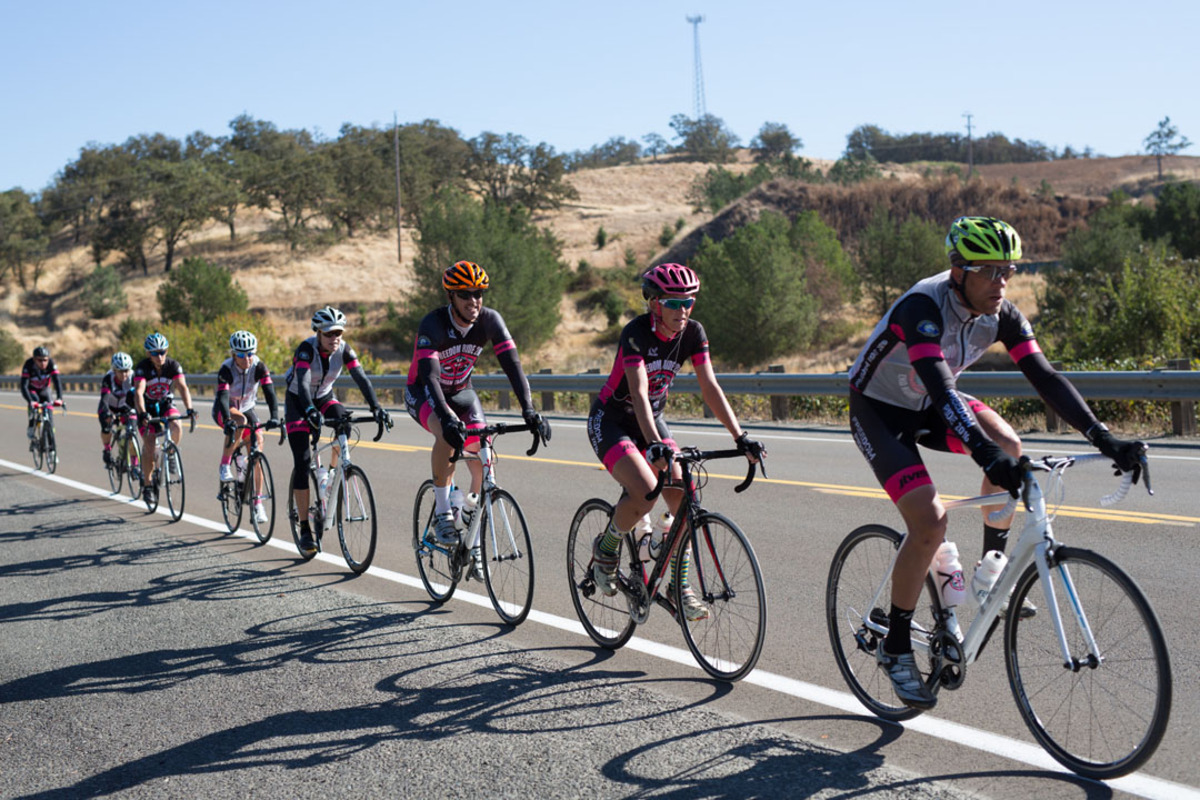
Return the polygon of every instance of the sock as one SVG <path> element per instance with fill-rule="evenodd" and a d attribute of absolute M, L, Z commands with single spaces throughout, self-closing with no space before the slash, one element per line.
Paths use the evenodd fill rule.
<path fill-rule="evenodd" d="M 889 616 L 889 631 L 884 642 L 884 649 L 886 653 L 893 655 L 900 655 L 911 651 L 911 623 L 914 611 L 901 609 L 893 603 Z"/>
<path fill-rule="evenodd" d="M 222 465 L 229 465 L 232 460 L 232 456 L 222 456 L 220 463 Z"/>
<path fill-rule="evenodd" d="M 611 520 L 599 545 L 599 551 L 606 555 L 616 555 L 619 551 L 621 540 L 624 533 L 616 528 L 614 523 Z"/>
<path fill-rule="evenodd" d="M 441 514 L 450 510 L 450 495 L 451 489 L 450 485 L 444 486 L 445 487 L 434 484 L 435 502 L 435 514 Z"/>
<path fill-rule="evenodd" d="M 984 523 L 983 548 L 983 555 L 992 550 L 1004 552 L 1006 547 L 1009 530 L 996 528 Z"/>

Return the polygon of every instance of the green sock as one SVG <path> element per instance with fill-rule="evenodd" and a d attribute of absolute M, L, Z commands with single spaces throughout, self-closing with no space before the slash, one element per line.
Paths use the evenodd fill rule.
<path fill-rule="evenodd" d="M 610 522 L 599 545 L 599 551 L 606 555 L 616 555 L 619 551 L 622 538 L 624 534 L 616 528 L 614 524 Z"/>

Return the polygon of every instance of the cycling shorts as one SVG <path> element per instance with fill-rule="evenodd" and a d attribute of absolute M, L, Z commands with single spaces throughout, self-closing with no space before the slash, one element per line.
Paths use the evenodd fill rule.
<path fill-rule="evenodd" d="M 472 388 L 465 388 L 456 393 L 445 395 L 446 402 L 451 411 L 463 422 L 468 432 L 482 429 L 486 424 L 486 418 L 476 391 Z M 405 397 L 405 407 L 410 417 L 428 431 L 429 427 L 428 421 L 431 415 L 436 416 L 435 406 L 425 384 L 413 384 L 406 386 Z M 478 441 L 478 437 L 468 436 L 463 447 L 472 450 Z"/>
<path fill-rule="evenodd" d="M 635 416 L 615 410 L 597 399 L 593 404 L 587 420 L 587 434 L 593 451 L 609 472 L 626 455 L 635 454 L 642 457 L 649 443 L 645 441 Z M 678 449 L 662 414 L 653 418 L 660 438 L 673 449 Z"/>
<path fill-rule="evenodd" d="M 245 424 L 252 426 L 258 424 L 258 419 L 252 408 L 244 412 L 239 412 L 235 409 L 231 409 L 231 417 L 238 423 L 238 414 L 241 414 L 245 420 Z M 223 416 L 219 409 L 214 408 L 212 412 L 212 417 L 217 426 L 224 429 L 224 421 Z M 251 428 L 245 428 L 241 430 L 239 438 L 242 440 L 248 440 L 251 435 Z"/>

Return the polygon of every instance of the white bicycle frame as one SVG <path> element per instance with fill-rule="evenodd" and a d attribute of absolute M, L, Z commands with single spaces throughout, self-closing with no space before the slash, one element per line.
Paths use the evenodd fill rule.
<path fill-rule="evenodd" d="M 343 479 L 346 469 L 353 464 L 350 454 L 351 447 L 347 433 L 339 433 L 336 438 L 314 449 L 313 467 L 321 467 L 320 453 L 327 451 L 332 452 L 332 448 L 336 445 L 339 455 L 336 466 L 328 468 L 328 491 L 323 495 L 319 494 L 317 500 L 324 522 L 324 529 L 329 530 L 335 523 L 329 512 L 330 501 L 335 499 L 342 490 L 349 491 Z M 348 512 L 353 507 L 348 496 L 344 505 Z M 364 507 L 360 499 L 357 507 Z M 336 510 L 336 501 L 331 504 Z"/>
<path fill-rule="evenodd" d="M 1036 564 L 1044 591 L 1046 612 L 1050 615 L 1060 645 L 1064 666 L 1071 669 L 1074 665 L 1056 598 L 1055 588 L 1050 578 L 1050 565 L 1048 554 L 1056 545 L 1051 526 L 1053 514 L 1049 514 L 1040 482 L 1029 472 L 1026 479 L 1025 499 L 1028 515 L 1011 557 L 989 592 L 978 614 L 961 639 L 962 665 L 974 663 L 995 620 L 1017 580 L 1032 560 Z M 1100 663 L 1103 659 L 1065 564 L 1056 566 L 1068 596 L 1069 603 L 1092 656 Z M 989 515 L 991 519 L 1002 520 L 1015 509 L 1017 501 L 1004 492 L 944 502 L 945 509 L 1006 504 L 1004 508 Z M 1049 469 L 1042 467 L 1060 487 L 1064 470 L 1075 463 L 1098 460 L 1112 461 L 1099 453 L 1064 458 Z M 1102 506 L 1114 505 L 1126 496 L 1132 484 L 1132 473 L 1125 473 L 1117 490 L 1101 499 Z M 930 632 L 913 627 L 912 648 L 925 655 L 930 655 Z M 877 608 L 896 563 L 898 550 L 868 608 Z M 886 636 L 888 628 L 865 617 L 861 622 L 881 637 Z M 947 624 L 951 630 L 957 629 L 957 619 L 954 608 L 944 609 L 948 615 Z"/>
<path fill-rule="evenodd" d="M 499 488 L 495 481 L 495 456 L 489 440 L 481 437 L 479 453 L 462 452 L 461 460 L 479 460 L 483 467 L 483 478 L 477 506 L 473 513 L 464 540 L 470 549 L 479 546 L 482 532 L 482 506 L 489 501 L 493 491 Z M 495 514 L 487 514 L 489 524 L 487 533 L 490 543 L 489 552 L 494 559 L 498 553 L 503 552 L 497 545 L 496 517 L 500 518 L 503 529 L 500 535 L 507 535 L 510 548 L 507 552 L 513 553 L 513 559 L 525 555 L 519 552 L 517 538 L 514 534 L 507 513 Z M 497 505 L 501 504 L 502 500 L 497 499 Z"/>

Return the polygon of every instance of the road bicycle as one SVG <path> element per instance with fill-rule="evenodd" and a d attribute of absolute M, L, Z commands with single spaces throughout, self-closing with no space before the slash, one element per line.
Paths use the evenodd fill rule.
<path fill-rule="evenodd" d="M 149 480 L 142 474 L 143 490 L 142 495 L 149 513 L 155 512 L 159 504 L 159 482 L 164 484 L 168 507 L 172 521 L 178 522 L 183 514 L 186 490 L 184 478 L 184 469 L 179 448 L 169 435 L 169 422 L 180 417 L 159 417 L 146 418 L 146 425 L 154 429 L 157 442 L 152 474 Z M 190 409 L 185 415 L 190 421 L 189 434 L 194 432 L 196 424 L 196 412 Z"/>
<path fill-rule="evenodd" d="M 687 646 L 701 667 L 716 680 L 737 681 L 753 670 L 761 653 L 766 631 L 767 607 L 763 578 L 754 551 L 744 533 L 728 517 L 701 507 L 701 493 L 708 479 L 704 463 L 713 459 L 745 458 L 745 453 L 735 449 L 706 451 L 685 447 L 667 460 L 681 464 L 683 501 L 656 557 L 644 563 L 633 531 L 622 537 L 616 595 L 610 597 L 601 592 L 593 577 L 593 542 L 606 531 L 615 506 L 600 498 L 589 499 L 575 513 L 567 540 L 567 570 L 571 595 L 577 614 L 589 636 L 600 646 L 614 651 L 629 641 L 637 624 L 645 623 L 654 604 L 666 609 L 680 623 Z M 668 574 L 673 553 L 690 557 L 690 587 L 709 608 L 708 618 L 692 621 L 681 611 L 684 586 Z M 671 470 L 670 462 L 647 500 L 657 499 Z M 740 493 L 750 486 L 757 467 L 751 462 L 745 479 L 734 490 Z M 659 592 L 665 579 L 671 590 Z"/>
<path fill-rule="evenodd" d="M 259 430 L 271 430 L 279 426 L 279 422 L 268 421 L 236 425 L 233 436 L 242 437 L 232 452 L 234 480 L 220 482 L 217 498 L 221 506 L 223 518 L 230 533 L 236 532 L 240 525 L 243 509 L 248 507 L 251 525 L 260 543 L 264 543 L 272 538 L 276 515 L 276 506 L 272 471 L 266 456 L 259 446 L 256 434 Z M 261 505 L 267 519 L 259 520 L 255 509 Z"/>
<path fill-rule="evenodd" d="M 435 533 L 435 498 L 433 481 L 428 479 L 419 487 L 414 507 L 412 541 L 421 580 L 429 596 L 439 604 L 450 600 L 465 572 L 470 578 L 473 547 L 478 547 L 485 586 L 494 609 L 505 624 L 516 626 L 525 620 L 531 608 L 535 578 L 534 555 L 528 527 L 521 507 L 511 494 L 498 486 L 495 480 L 495 453 L 492 440 L 497 436 L 524 431 L 533 432 L 533 444 L 525 455 L 534 456 L 541 443 L 537 423 L 496 423 L 468 433 L 481 439 L 479 453 L 457 450 L 451 460 L 479 460 L 483 466 L 483 481 L 475 509 L 460 511 L 459 542 L 448 545 L 439 543 Z"/>
<path fill-rule="evenodd" d="M 50 403 L 43 403 L 35 402 L 31 404 L 35 416 L 34 421 L 33 434 L 30 444 L 35 469 L 43 469 L 50 474 L 55 472 L 59 462 L 52 412 L 52 407 L 65 407 L 61 400 L 56 400 Z"/>
<path fill-rule="evenodd" d="M 141 444 L 136 425 L 136 416 L 132 411 L 117 418 L 108 460 L 105 467 L 113 494 L 119 493 L 123 482 L 127 480 L 130 496 L 136 498 L 142 495 L 141 464 Z"/>
<path fill-rule="evenodd" d="M 1090 779 L 1110 779 L 1133 772 L 1151 757 L 1163 737 L 1171 710 L 1172 680 L 1167 645 L 1156 614 L 1135 581 L 1109 559 L 1089 550 L 1066 546 L 1055 539 L 1050 524 L 1065 495 L 1064 474 L 1069 467 L 1086 461 L 1112 461 L 1101 454 L 1045 458 L 1029 462 L 1022 495 L 1028 515 L 1013 552 L 964 633 L 958 626 L 957 613 L 963 606 L 945 608 L 932 577 L 925 578 L 926 602 L 919 603 L 912 624 L 912 642 L 918 665 L 931 692 L 958 689 L 1001 621 L 1008 680 L 1020 714 L 1036 740 L 1063 766 Z M 876 664 L 876 652 L 888 630 L 892 570 L 903 535 L 883 525 L 865 525 L 853 531 L 835 551 L 826 589 L 826 620 L 837 666 L 853 693 L 875 716 L 898 721 L 915 717 L 921 711 L 904 706 L 892 691 L 890 680 Z M 1010 498 L 1006 492 L 944 503 L 947 508 L 994 505 Z M 1102 506 L 1118 502 L 1128 493 L 1134 475 L 1127 473 L 1115 492 L 1101 499 Z M 1038 608 L 1033 616 L 1005 612 L 1006 608 L 1021 609 L 1028 599 Z M 1003 519 L 1017 507 L 1014 499 L 992 519 Z M 1150 492 L 1149 466 L 1143 455 L 1142 474 Z M 1034 473 L 1047 473 L 1045 494 Z"/>
<path fill-rule="evenodd" d="M 333 430 L 334 438 L 318 448 L 319 430 L 312 431 L 312 455 L 307 471 L 309 501 L 306 515 L 317 544 L 316 550 L 306 554 L 300 545 L 300 513 L 296 506 L 295 496 L 296 474 L 293 470 L 288 493 L 288 514 L 292 535 L 302 559 L 308 562 L 320 551 L 323 533 L 336 525 L 341 548 L 348 567 L 355 574 L 361 574 L 370 566 L 376 549 L 377 521 L 374 498 L 370 482 L 362 468 L 352 463 L 351 452 L 360 439 L 356 424 L 373 421 L 377 423 L 377 432 L 372 441 L 379 441 L 385 429 L 383 420 L 372 415 L 346 416 L 324 421 L 325 426 Z M 317 472 L 322 468 L 321 455 L 334 447 L 338 448 L 338 463 L 328 469 L 323 487 Z M 329 498 L 335 496 L 336 501 L 333 515 L 329 514 Z"/>

